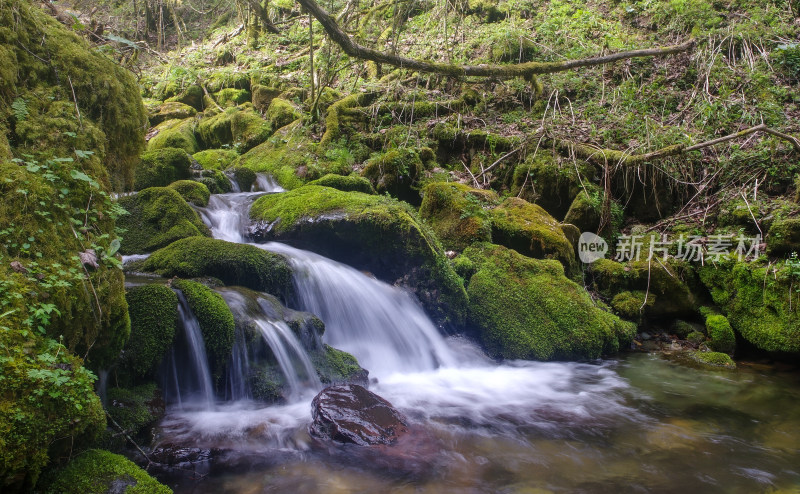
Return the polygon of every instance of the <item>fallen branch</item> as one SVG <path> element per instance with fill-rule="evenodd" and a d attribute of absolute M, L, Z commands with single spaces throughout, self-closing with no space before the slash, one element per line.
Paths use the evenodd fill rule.
<path fill-rule="evenodd" d="M 664 56 L 687 51 L 694 46 L 694 39 L 679 45 L 657 48 L 627 51 L 604 56 L 555 62 L 531 62 L 508 65 L 457 65 L 423 61 L 380 52 L 354 42 L 350 36 L 341 29 L 335 19 L 324 10 L 313 0 L 297 0 L 301 5 L 318 20 L 330 38 L 340 46 L 347 55 L 357 58 L 419 71 L 449 75 L 455 77 L 472 76 L 502 78 L 522 77 L 530 80 L 536 75 L 566 71 L 578 68 L 601 65 L 631 58 Z"/>

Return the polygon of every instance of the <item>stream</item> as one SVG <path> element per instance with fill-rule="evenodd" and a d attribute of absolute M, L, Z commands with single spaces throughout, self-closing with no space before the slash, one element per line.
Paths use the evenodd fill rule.
<path fill-rule="evenodd" d="M 615 359 L 586 363 L 509 361 L 499 364 L 487 358 L 475 344 L 461 337 L 443 337 L 410 293 L 321 256 L 278 243 L 252 244 L 285 256 L 293 266 L 298 309 L 314 313 L 326 323 L 323 342 L 353 354 L 370 374 L 370 389 L 402 411 L 426 438 L 419 446 L 387 455 L 350 446 L 324 446 L 309 437 L 311 400 L 321 388 L 296 344 L 280 325 L 265 318 L 255 321 L 265 341 L 279 359 L 292 391 L 287 404 L 268 406 L 251 400 L 240 379 L 232 379 L 228 399 L 209 402 L 206 371 L 193 355 L 182 359 L 192 365 L 172 365 L 176 374 L 193 373 L 194 393 L 177 394 L 157 432 L 156 443 L 191 452 L 178 469 L 151 472 L 178 493 L 223 492 L 371 493 L 376 492 L 474 493 L 483 492 L 534 493 L 707 492 L 711 493 L 796 492 L 800 485 L 800 375 L 761 365 L 741 363 L 737 371 L 697 370 L 648 354 L 626 354 Z M 273 184 L 261 178 L 261 191 L 215 195 L 200 213 L 215 238 L 244 243 L 249 206 L 260 194 L 280 192 Z M 181 312 L 189 345 L 191 316 Z M 236 368 L 250 365 L 234 349 Z M 237 296 L 223 293 L 232 308 Z M 174 383 L 185 378 L 169 374 Z"/>

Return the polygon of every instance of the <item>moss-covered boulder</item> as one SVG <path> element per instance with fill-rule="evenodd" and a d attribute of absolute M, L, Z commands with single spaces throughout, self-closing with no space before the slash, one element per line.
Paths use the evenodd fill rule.
<path fill-rule="evenodd" d="M 434 231 L 441 240 L 444 246 L 449 249 L 461 250 L 476 241 L 491 241 L 492 229 L 488 210 L 500 201 L 497 194 L 492 191 L 488 191 L 472 188 L 463 184 L 455 183 L 436 182 L 430 184 L 423 189 L 423 198 L 419 212 L 420 216 L 430 224 Z"/>
<path fill-rule="evenodd" d="M 711 314 L 706 319 L 705 323 L 707 335 L 710 338 L 709 347 L 716 352 L 720 352 L 733 355 L 736 344 L 734 331 L 726 317 L 718 314 Z"/>
<path fill-rule="evenodd" d="M 168 103 L 177 102 L 185 104 L 192 107 L 199 112 L 204 110 L 204 105 L 203 101 L 204 97 L 204 93 L 201 87 L 197 85 L 190 85 L 178 93 L 170 97 L 165 101 Z"/>
<path fill-rule="evenodd" d="M 611 301 L 621 316 L 632 318 L 637 314 L 650 318 L 673 318 L 697 316 L 700 301 L 698 297 L 702 290 L 693 267 L 686 262 L 671 258 L 663 262 L 632 261 L 624 264 L 608 259 L 600 259 L 588 266 L 592 276 L 593 288 Z"/>
<path fill-rule="evenodd" d="M 199 151 L 200 147 L 196 138 L 195 133 L 196 123 L 194 117 L 182 120 L 174 119 L 165 121 L 158 125 L 152 131 L 156 134 L 148 140 L 147 149 L 151 151 L 153 150 L 167 148 L 177 148 L 182 149 L 189 154 L 193 154 Z"/>
<path fill-rule="evenodd" d="M 200 177 L 196 180 L 206 186 L 211 194 L 227 193 L 233 191 L 233 185 L 227 174 L 219 170 L 202 170 L 200 173 Z"/>
<path fill-rule="evenodd" d="M 120 429 L 124 430 L 131 438 L 146 437 L 147 433 L 163 416 L 165 412 L 165 403 L 161 392 L 153 382 L 148 383 L 128 388 L 114 387 L 109 388 L 106 393 L 106 410 L 113 421 L 109 424 L 105 445 L 109 449 L 123 448 L 125 439 L 119 436 Z M 115 437 L 120 439 L 115 442 Z"/>
<path fill-rule="evenodd" d="M 249 192 L 256 182 L 257 177 L 255 172 L 250 169 L 242 167 L 235 167 L 229 171 L 229 172 L 239 189 L 244 192 Z"/>
<path fill-rule="evenodd" d="M 131 335 L 122 353 L 120 360 L 121 368 L 133 378 L 154 377 L 158 366 L 173 343 L 179 318 L 178 311 L 178 299 L 172 289 L 158 283 L 130 288 L 126 293 L 131 321 Z"/>
<path fill-rule="evenodd" d="M 266 113 L 273 99 L 279 96 L 283 92 L 279 89 L 271 86 L 253 85 L 252 88 L 252 103 L 256 110 L 262 114 Z"/>
<path fill-rule="evenodd" d="M 152 271 L 168 277 L 177 276 L 185 278 L 195 278 L 208 276 L 217 278 L 229 285 L 238 285 L 265 292 L 284 298 L 288 297 L 292 292 L 291 270 L 286 260 L 281 256 L 263 250 L 251 245 L 231 243 L 221 240 L 202 237 L 193 237 L 177 241 L 155 252 L 145 261 L 143 268 L 148 271 Z"/>
<path fill-rule="evenodd" d="M 739 262 L 731 260 L 714 264 L 708 263 L 698 269 L 700 278 L 710 292 L 714 302 L 721 308 L 733 329 L 749 342 L 761 350 L 772 352 L 800 353 L 800 314 L 798 314 L 798 300 L 794 290 L 798 285 L 797 275 L 789 265 L 768 265 L 752 262 Z M 791 296 L 793 303 L 788 303 Z"/>
<path fill-rule="evenodd" d="M 213 290 L 197 282 L 189 280 L 174 280 L 172 285 L 184 295 L 188 304 L 198 321 L 200 326 L 212 374 L 217 382 L 221 379 L 227 362 L 231 354 L 234 340 L 235 326 L 233 314 L 223 298 Z"/>
<path fill-rule="evenodd" d="M 193 180 L 179 180 L 169 185 L 169 187 L 179 193 L 184 200 L 199 207 L 207 207 L 210 196 L 210 192 L 207 186 L 200 182 Z"/>
<path fill-rule="evenodd" d="M 417 183 L 423 173 L 423 164 L 417 152 L 406 149 L 394 149 L 383 154 L 372 158 L 366 162 L 362 175 L 371 182 L 379 194 L 388 194 L 396 198 L 410 203 L 414 205 L 419 205 L 421 201 Z"/>
<path fill-rule="evenodd" d="M 302 117 L 301 113 L 290 101 L 277 97 L 272 99 L 266 112 L 265 117 L 272 127 L 274 129 L 279 129 L 295 121 Z"/>
<path fill-rule="evenodd" d="M 188 179 L 191 174 L 190 169 L 191 163 L 187 154 L 183 149 L 175 148 L 165 148 L 144 153 L 141 158 L 141 162 L 137 167 L 135 173 L 134 190 L 141 190 L 150 187 L 163 187 L 179 180 Z"/>
<path fill-rule="evenodd" d="M 615 200 L 609 200 L 607 215 L 604 211 L 605 205 L 605 195 L 601 189 L 595 186 L 588 186 L 576 195 L 564 218 L 564 223 L 573 224 L 583 232 L 588 232 L 614 235 L 622 227 L 623 214 L 622 208 Z"/>
<path fill-rule="evenodd" d="M 690 352 L 689 357 L 695 363 L 703 367 L 713 369 L 735 369 L 736 365 L 732 358 L 727 353 L 715 352 L 705 352 L 698 351 L 694 352 Z"/>
<path fill-rule="evenodd" d="M 216 102 L 223 107 L 234 107 L 251 101 L 251 93 L 246 89 L 226 88 L 217 92 L 213 95 Z"/>
<path fill-rule="evenodd" d="M 795 252 L 800 253 L 800 218 L 792 218 L 788 219 L 782 219 L 774 221 L 770 227 L 766 239 L 767 251 L 770 255 L 779 256 L 783 256 Z"/>
<path fill-rule="evenodd" d="M 208 149 L 194 154 L 192 157 L 200 164 L 203 169 L 210 170 L 222 170 L 226 168 L 239 156 L 237 152 L 229 149 Z"/>
<path fill-rule="evenodd" d="M 251 207 L 251 218 L 256 221 L 255 236 L 262 240 L 281 240 L 313 251 L 375 274 L 378 278 L 391 283 L 399 282 L 412 289 L 428 311 L 440 322 L 458 325 L 463 323 L 466 304 L 466 294 L 435 236 L 417 217 L 416 213 L 408 206 L 391 198 L 354 192 L 344 192 L 332 188 L 309 185 L 286 193 L 262 196 Z"/>
<path fill-rule="evenodd" d="M 208 236 L 210 233 L 197 214 L 187 203 L 175 189 L 166 187 L 151 187 L 136 194 L 120 198 L 119 204 L 129 212 L 118 219 L 118 227 L 125 229 L 120 251 L 125 254 L 133 254 L 151 252 L 167 245 L 179 239 L 196 236 Z"/>
<path fill-rule="evenodd" d="M 312 353 L 311 356 L 312 362 L 317 372 L 321 382 L 326 385 L 332 385 L 346 383 L 351 383 L 365 385 L 368 381 L 368 372 L 360 366 L 357 360 L 353 355 L 324 344 L 321 349 Z"/>
<path fill-rule="evenodd" d="M 197 114 L 197 110 L 193 107 L 180 102 L 164 102 L 157 110 L 157 111 L 150 115 L 149 119 L 151 126 L 156 126 L 168 120 L 182 120 L 193 117 Z"/>
<path fill-rule="evenodd" d="M 334 188 L 335 189 L 348 192 L 359 192 L 367 194 L 376 194 L 375 190 L 369 181 L 359 176 L 351 175 L 346 176 L 333 174 L 327 174 L 318 179 L 308 182 L 308 185 L 315 185 Z"/>
<path fill-rule="evenodd" d="M 518 198 L 508 198 L 497 207 L 489 212 L 492 228 L 492 242 L 511 248 L 524 255 L 536 258 L 549 258 L 560 261 L 568 274 L 574 273 L 577 269 L 573 245 L 566 237 L 559 223 L 541 207 Z"/>
<path fill-rule="evenodd" d="M 223 146 L 232 146 L 241 151 L 246 151 L 262 143 L 271 135 L 273 127 L 249 106 L 228 108 L 225 111 L 212 116 L 201 119 L 196 130 L 205 148 L 219 148 Z"/>
<path fill-rule="evenodd" d="M 67 466 L 44 479 L 38 490 L 50 494 L 105 494 L 121 492 L 132 494 L 171 494 L 172 490 L 148 475 L 148 473 L 123 456 L 102 450 L 94 449 L 80 454 L 70 462 Z"/>
<path fill-rule="evenodd" d="M 593 173 L 593 168 L 580 161 L 578 169 L 572 160 L 562 162 L 552 152 L 545 150 L 539 150 L 534 156 L 530 156 L 523 162 L 514 167 L 509 188 L 512 195 L 536 204 L 558 219 L 564 218 L 578 192 L 582 190 L 582 183 L 592 183 Z"/>
<path fill-rule="evenodd" d="M 504 247 L 480 242 L 468 248 L 462 255 L 474 262 L 474 272 L 467 281 L 467 292 L 469 296 L 469 324 L 492 356 L 501 358 L 547 360 L 597 358 L 604 354 L 615 352 L 629 344 L 635 333 L 635 326 L 597 307 L 583 288 L 565 277 L 563 267 L 558 261 L 530 259 Z"/>

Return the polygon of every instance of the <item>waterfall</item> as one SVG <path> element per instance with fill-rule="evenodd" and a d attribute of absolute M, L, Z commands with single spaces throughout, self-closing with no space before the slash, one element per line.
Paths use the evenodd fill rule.
<path fill-rule="evenodd" d="M 322 340 L 332 346 L 346 351 L 356 356 L 363 367 L 369 370 L 373 375 L 384 376 L 399 372 L 432 370 L 440 366 L 455 366 L 458 359 L 445 343 L 444 339 L 414 297 L 408 292 L 370 277 L 353 268 L 312 253 L 277 243 L 267 243 L 259 247 L 287 256 L 294 268 L 294 282 L 301 309 L 319 316 L 327 326 Z"/>
<path fill-rule="evenodd" d="M 178 345 L 174 346 L 165 366 L 163 387 L 166 399 L 177 404 L 179 408 L 183 408 L 184 404 L 199 407 L 206 410 L 212 410 L 214 406 L 214 390 L 203 338 L 199 322 L 189 306 L 184 296 L 180 291 L 176 291 L 179 301 L 179 313 L 184 341 L 184 346 Z"/>

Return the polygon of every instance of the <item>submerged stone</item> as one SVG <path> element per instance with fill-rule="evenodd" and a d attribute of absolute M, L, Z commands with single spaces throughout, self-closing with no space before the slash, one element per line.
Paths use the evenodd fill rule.
<path fill-rule="evenodd" d="M 359 385 L 351 384 L 327 387 L 312 400 L 312 413 L 313 421 L 309 428 L 309 433 L 316 438 L 343 443 L 350 443 L 363 446 L 376 445 L 390 445 L 397 442 L 400 437 L 408 432 L 408 420 L 386 400 Z"/>

